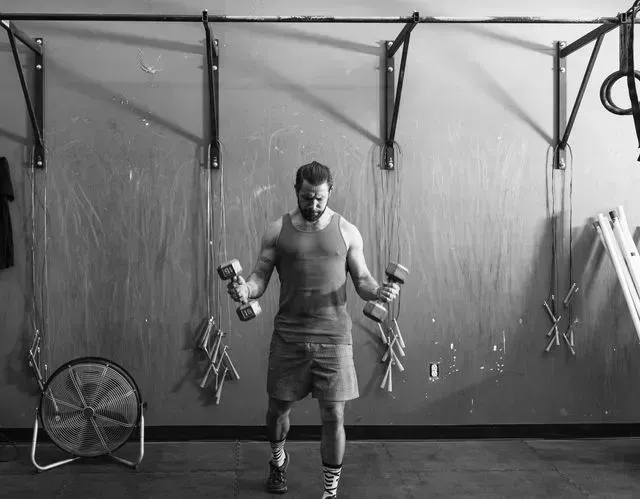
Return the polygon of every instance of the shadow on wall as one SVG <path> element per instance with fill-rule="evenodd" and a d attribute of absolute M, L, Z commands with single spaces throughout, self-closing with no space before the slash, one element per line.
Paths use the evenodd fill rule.
<path fill-rule="evenodd" d="M 206 140 L 193 134 L 169 121 L 155 114 L 150 110 L 141 106 L 137 106 L 129 101 L 124 95 L 111 91 L 102 84 L 83 75 L 66 68 L 54 59 L 50 58 L 47 61 L 47 70 L 50 74 L 49 78 L 57 78 L 64 82 L 65 87 L 73 89 L 89 97 L 93 100 L 107 102 L 111 105 L 115 104 L 121 108 L 126 110 L 155 124 L 160 125 L 173 132 L 200 146 L 203 152 L 207 146 Z M 104 33 L 107 38 L 111 38 L 131 43 L 140 42 L 148 42 L 156 40 L 132 35 L 120 35 Z M 184 51 L 203 54 L 203 69 L 206 56 L 204 46 L 199 47 L 180 43 L 178 47 L 170 47 L 176 50 L 190 49 Z M 27 145 L 31 144 L 29 140 L 10 131 L 0 129 L 0 134 L 12 140 Z M 53 28 L 53 32 L 75 32 L 74 28 Z M 20 92 L 20 98 L 22 98 L 17 72 L 12 68 L 16 74 L 16 92 Z M 97 38 L 101 38 L 102 34 L 86 30 L 86 35 L 90 33 Z M 169 48 L 166 42 L 158 40 L 164 48 Z M 85 33 L 81 28 L 80 32 L 84 35 Z M 25 58 L 21 57 L 24 65 Z M 30 78 L 28 72 L 25 77 Z M 25 115 L 27 110 L 25 104 Z"/>
<path fill-rule="evenodd" d="M 154 124 L 162 126 L 193 143 L 205 149 L 207 145 L 205 140 L 176 125 L 170 121 L 155 114 L 150 110 L 142 106 L 136 105 L 130 102 L 124 95 L 118 94 L 110 90 L 100 83 L 70 70 L 66 68 L 54 61 L 48 61 L 48 68 L 49 72 L 64 83 L 65 87 L 79 92 L 89 97 L 93 100 L 107 102 L 111 105 L 115 104 L 118 107 L 132 113 L 137 116 L 141 117 Z"/>
<path fill-rule="evenodd" d="M 31 37 L 41 37 L 45 38 L 52 35 L 56 36 L 77 38 L 81 41 L 87 40 L 103 42 L 112 42 L 120 44 L 144 47 L 150 47 L 189 54 L 201 54 L 205 57 L 204 32 L 204 26 L 193 23 L 193 28 L 198 28 L 202 33 L 202 43 L 198 44 L 176 41 L 130 33 L 119 33 L 111 31 L 96 29 L 94 24 L 91 28 L 82 23 L 72 22 L 64 24 L 49 22 L 31 22 L 29 28 Z M 118 23 L 105 23 L 106 27 L 112 24 L 118 27 Z M 144 23 L 137 23 L 140 26 Z M 136 23 L 131 23 L 134 27 Z"/>
<path fill-rule="evenodd" d="M 162 118 L 153 114 L 150 110 L 135 106 L 128 102 L 125 96 L 116 94 L 97 82 L 63 67 L 59 62 L 49 60 L 48 65 L 68 86 L 94 99 L 119 103 L 129 111 L 154 123 L 159 124 L 183 136 L 193 142 L 201 144 L 202 140 Z M 283 88 L 290 92 L 293 98 L 337 120 L 365 137 L 373 143 L 378 143 L 379 139 L 355 121 L 344 114 L 336 107 L 312 93 L 301 84 L 287 78 L 266 65 L 260 60 L 254 60 L 253 64 L 258 68 L 268 84 L 278 88 Z M 170 41 L 137 35 L 113 33 L 93 30 L 73 25 L 63 27 L 46 23 L 35 23 L 34 27 L 40 27 L 40 32 L 76 36 L 82 39 L 105 40 L 128 44 L 150 46 L 157 48 L 205 55 L 205 46 Z M 322 44 L 342 49 L 373 54 L 380 53 L 381 49 L 327 36 L 309 34 L 292 28 L 275 28 L 263 25 L 250 27 L 251 32 L 256 31 L 263 34 L 282 36 L 295 40 Z"/>
<path fill-rule="evenodd" d="M 0 128 L 0 136 L 8 139 L 13 142 L 21 144 L 27 147 L 32 144 L 32 139 L 25 137 L 19 135 L 13 132 Z"/>
<path fill-rule="evenodd" d="M 277 38 L 288 40 L 298 43 L 300 42 L 315 45 L 334 48 L 350 52 L 372 55 L 376 55 L 380 54 L 381 48 L 378 46 L 365 44 L 351 41 L 324 34 L 310 33 L 288 25 L 276 24 L 229 24 L 227 30 L 248 34 L 258 34 L 266 37 Z"/>
<path fill-rule="evenodd" d="M 304 85 L 296 82 L 279 73 L 261 62 L 254 60 L 254 65 L 258 67 L 266 82 L 275 89 L 285 89 L 292 98 L 334 119 L 338 124 L 342 124 L 365 138 L 373 144 L 378 144 L 381 140 L 365 128 L 355 119 L 349 117 L 340 111 L 337 107 L 317 96 L 304 87 Z"/>
<path fill-rule="evenodd" d="M 473 53 L 468 46 L 464 46 L 458 41 L 460 33 L 471 33 L 478 37 L 496 41 L 505 44 L 524 49 L 525 51 L 548 55 L 552 64 L 554 52 L 553 48 L 515 36 L 500 30 L 494 26 L 489 27 L 482 24 L 438 24 L 437 28 L 440 33 L 448 33 L 446 44 L 441 45 L 442 49 L 448 52 L 451 60 L 464 71 L 466 79 L 474 81 L 476 89 L 507 110 L 517 119 L 527 124 L 542 138 L 550 145 L 552 141 L 552 134 L 548 133 L 543 126 L 535 122 L 515 97 L 511 95 L 491 73 L 485 69 L 481 62 L 474 58 Z M 420 16 L 432 16 L 439 15 L 419 7 Z M 406 10 L 415 7 L 407 4 Z M 410 46 L 409 51 L 409 59 L 412 52 Z"/>
<path fill-rule="evenodd" d="M 21 251 L 16 247 L 16 256 L 25 254 L 10 271 L 18 273 L 15 282 L 15 289 L 22 294 L 23 311 L 19 320 L 17 329 L 14 333 L 15 341 L 11 349 L 4 358 L 4 376 L 7 384 L 16 388 L 19 392 L 34 396 L 40 393 L 33 371 L 29 365 L 28 354 L 33 344 L 34 334 L 34 326 L 31 319 L 37 315 L 41 307 L 42 297 L 37 289 L 33 289 L 34 279 L 39 279 L 38 274 L 34 277 L 32 264 L 34 256 L 31 251 L 31 216 L 32 212 L 30 191 L 32 183 L 28 170 L 30 163 L 25 152 L 23 162 L 12 164 L 12 170 L 15 174 L 13 181 L 15 193 L 16 212 L 24 216 L 17 217 L 13 223 L 14 232 L 17 236 L 15 243 L 21 238 Z M 38 241 L 35 253 L 36 263 L 36 272 L 43 267 L 40 251 L 41 241 Z M 39 211 L 42 207 L 42 200 L 36 196 L 34 200 L 35 209 Z M 43 364 L 47 361 L 44 349 L 40 354 Z M 42 221 L 42 215 L 38 211 L 35 216 Z M 40 188 L 37 175 L 36 180 L 36 189 Z M 47 373 L 40 373 L 43 377 Z M 20 299 L 15 301 L 20 304 Z"/>
<path fill-rule="evenodd" d="M 23 99 L 22 94 L 19 76 L 12 56 L 6 60 L 4 71 L 15 81 L 15 86 L 16 98 Z M 11 141 L 25 146 L 29 146 L 33 143 L 31 138 L 28 135 L 22 136 L 11 130 L 6 130 L 0 127 L 0 137 L 4 137 Z M 28 67 L 24 67 L 25 63 L 33 60 L 31 53 L 28 49 L 24 51 L 19 49 L 19 56 L 23 66 L 23 71 L 28 83 L 33 76 Z M 9 43 L 0 43 L 0 53 L 12 54 Z M 24 113 L 28 118 L 28 111 L 25 102 L 24 107 Z M 31 130 L 28 126 L 27 133 Z"/>
<path fill-rule="evenodd" d="M 35 396 L 41 394 L 33 372 L 28 363 L 28 354 L 33 341 L 33 333 L 32 328 L 23 328 L 22 332 L 13 347 L 4 358 L 5 371 L 4 375 L 8 385 L 15 387 L 19 392 Z M 25 300 L 25 317 L 30 317 L 32 304 L 29 300 Z M 46 373 L 42 373 L 43 378 Z"/>

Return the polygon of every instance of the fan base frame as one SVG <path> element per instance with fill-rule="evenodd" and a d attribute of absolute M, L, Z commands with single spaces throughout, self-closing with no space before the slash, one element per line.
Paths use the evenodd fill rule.
<path fill-rule="evenodd" d="M 65 459 L 44 465 L 38 463 L 36 459 L 36 454 L 37 440 L 39 428 L 38 419 L 38 409 L 36 409 L 36 414 L 33 433 L 31 451 L 31 462 L 39 472 L 50 470 L 75 461 L 87 457 L 81 456 L 76 456 L 72 458 Z M 140 424 L 139 455 L 135 461 L 131 461 L 117 456 L 111 453 L 105 454 L 117 462 L 136 470 L 144 456 L 144 431 L 145 427 L 144 418 L 144 414 L 145 404 L 140 404 Z"/>

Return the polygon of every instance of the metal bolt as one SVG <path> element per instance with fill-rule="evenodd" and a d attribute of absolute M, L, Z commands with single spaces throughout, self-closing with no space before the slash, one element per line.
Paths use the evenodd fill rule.
<path fill-rule="evenodd" d="M 559 46 L 562 48 L 564 48 L 566 46 L 566 42 L 560 42 Z"/>
<path fill-rule="evenodd" d="M 216 71 L 218 70 L 218 66 L 217 65 L 213 65 L 212 68 L 215 72 Z"/>
<path fill-rule="evenodd" d="M 36 164 L 37 164 L 37 166 L 41 167 L 43 164 L 44 163 L 40 160 L 38 160 Z"/>
<path fill-rule="evenodd" d="M 563 167 L 564 169 L 566 164 L 564 159 L 560 159 L 559 163 L 559 167 L 563 169 Z"/>
<path fill-rule="evenodd" d="M 37 39 L 36 42 L 36 43 L 40 45 L 42 44 L 42 40 L 41 39 Z"/>
<path fill-rule="evenodd" d="M 393 72 L 394 68 L 391 66 L 390 66 L 387 68 L 388 72 Z"/>
<path fill-rule="evenodd" d="M 36 67 L 36 69 L 41 70 L 42 68 L 43 67 L 39 64 L 37 64 Z"/>
<path fill-rule="evenodd" d="M 565 67 L 561 67 L 560 70 L 560 72 L 564 73 L 566 70 L 566 68 Z"/>

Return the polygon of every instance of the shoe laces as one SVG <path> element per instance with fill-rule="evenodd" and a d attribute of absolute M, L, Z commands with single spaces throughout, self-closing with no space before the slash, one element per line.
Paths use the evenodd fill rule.
<path fill-rule="evenodd" d="M 284 464 L 280 467 L 275 466 L 273 463 L 269 463 L 271 464 L 270 468 L 271 468 L 270 472 L 271 480 L 274 481 L 280 482 L 284 482 L 284 476 L 285 472 L 284 468 Z"/>

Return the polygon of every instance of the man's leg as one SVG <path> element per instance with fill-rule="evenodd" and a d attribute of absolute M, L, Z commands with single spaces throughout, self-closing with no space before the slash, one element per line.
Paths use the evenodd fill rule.
<path fill-rule="evenodd" d="M 284 447 L 290 424 L 290 414 L 293 402 L 280 400 L 270 397 L 266 417 L 267 435 L 271 446 L 270 473 L 267 485 L 268 492 L 275 493 L 283 493 L 287 491 L 285 472 L 288 464 L 288 457 Z"/>
<path fill-rule="evenodd" d="M 290 414 L 293 402 L 278 400 L 273 398 L 269 398 L 269 403 L 266 418 L 267 434 L 268 438 L 271 443 L 278 442 L 284 442 L 288 433 L 290 425 Z M 280 465 L 283 463 L 278 459 L 271 459 L 275 464 Z M 284 455 L 281 459 L 284 460 Z"/>
<path fill-rule="evenodd" d="M 316 353 L 312 369 L 313 373 L 313 396 L 319 400 L 320 413 L 322 422 L 322 429 L 321 452 L 323 468 L 324 486 L 323 499 L 336 497 L 345 451 L 344 411 L 346 402 L 358 398 L 359 394 L 357 377 L 353 357 L 352 345 L 346 344 L 321 344 L 316 347 Z"/>
<path fill-rule="evenodd" d="M 345 402 L 329 402 L 320 400 L 319 403 L 322 423 L 321 452 L 324 480 L 324 490 L 322 499 L 337 497 L 337 490 L 345 451 L 346 441 L 344 427 L 344 412 Z"/>
<path fill-rule="evenodd" d="M 294 401 L 300 400 L 308 394 L 311 384 L 310 361 L 304 344 L 283 342 L 274 334 L 270 347 L 269 362 L 267 378 L 267 393 L 269 397 L 269 404 L 266 416 L 267 434 L 271 444 L 272 452 L 269 478 L 267 482 L 267 490 L 272 493 L 282 493 L 287 492 L 286 475 L 289 459 L 288 453 L 284 449 L 285 440 L 289 429 L 289 417 Z"/>

